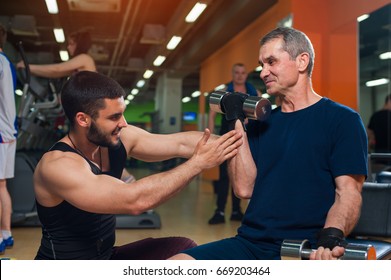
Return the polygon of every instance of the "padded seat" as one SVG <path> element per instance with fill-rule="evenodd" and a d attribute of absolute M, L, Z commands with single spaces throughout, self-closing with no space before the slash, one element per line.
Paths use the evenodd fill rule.
<path fill-rule="evenodd" d="M 390 260 L 391 258 L 391 243 L 386 241 L 377 240 L 371 239 L 364 239 L 358 238 L 360 239 L 352 238 L 347 238 L 346 241 L 350 244 L 369 245 L 373 245 L 371 246 L 375 247 L 376 253 L 376 259 L 379 260 Z"/>
<path fill-rule="evenodd" d="M 391 171 L 383 171 L 379 172 L 376 176 L 376 182 L 381 183 L 391 183 Z"/>
<path fill-rule="evenodd" d="M 361 213 L 358 223 L 347 240 L 350 243 L 361 244 L 366 245 L 370 244 L 374 246 L 377 252 L 377 259 L 391 259 L 391 242 L 379 240 L 383 238 L 385 239 L 391 237 L 391 183 L 383 183 L 365 182 L 363 186 L 362 195 L 362 200 L 363 198 Z M 371 239 L 371 237 L 376 237 L 376 239 Z"/>

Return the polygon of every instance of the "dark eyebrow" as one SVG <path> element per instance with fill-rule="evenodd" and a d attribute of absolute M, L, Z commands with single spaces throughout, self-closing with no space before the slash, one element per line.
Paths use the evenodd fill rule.
<path fill-rule="evenodd" d="M 272 55 L 270 56 L 265 58 L 264 61 L 276 60 L 276 58 Z"/>
<path fill-rule="evenodd" d="M 108 119 L 121 117 L 123 114 L 124 113 L 115 113 L 113 114 L 112 114 L 107 117 Z"/>

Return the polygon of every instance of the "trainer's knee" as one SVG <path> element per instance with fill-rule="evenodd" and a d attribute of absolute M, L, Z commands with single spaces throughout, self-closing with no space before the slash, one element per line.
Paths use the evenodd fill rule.
<path fill-rule="evenodd" d="M 182 253 L 175 255 L 169 258 L 168 260 L 195 260 L 194 258 L 189 255 Z"/>
<path fill-rule="evenodd" d="M 181 251 L 193 248 L 197 246 L 197 244 L 191 239 L 184 237 L 173 237 L 172 243 L 176 244 L 177 247 L 179 251 Z"/>

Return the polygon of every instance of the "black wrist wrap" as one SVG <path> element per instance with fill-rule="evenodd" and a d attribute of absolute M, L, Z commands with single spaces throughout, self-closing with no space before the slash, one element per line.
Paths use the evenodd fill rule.
<path fill-rule="evenodd" d="M 347 243 L 344 238 L 344 236 L 343 231 L 337 228 L 331 227 L 327 228 L 323 228 L 318 234 L 318 240 L 316 246 L 319 247 L 329 248 L 331 251 L 334 247 L 338 246 L 342 247 L 346 247 Z"/>

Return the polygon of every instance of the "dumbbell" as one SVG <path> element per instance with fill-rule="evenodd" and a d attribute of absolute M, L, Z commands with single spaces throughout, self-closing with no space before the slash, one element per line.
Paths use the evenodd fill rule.
<path fill-rule="evenodd" d="M 284 240 L 281 246 L 281 260 L 307 260 L 310 258 L 310 254 L 315 250 L 311 249 L 311 243 L 307 239 L 303 240 Z M 349 243 L 345 248 L 345 254 L 338 259 L 343 260 L 376 260 L 376 252 L 375 248 L 371 245 L 366 245 Z"/>
<path fill-rule="evenodd" d="M 267 99 L 256 96 L 251 96 L 247 94 L 236 92 L 236 94 L 241 94 L 246 97 L 242 105 L 243 112 L 247 118 L 255 120 L 263 121 L 267 119 L 271 112 L 271 102 Z M 210 108 L 214 111 L 219 113 L 226 114 L 222 104 L 223 97 L 227 95 L 232 94 L 232 92 L 222 91 L 215 91 L 210 94 L 209 101 Z"/>

